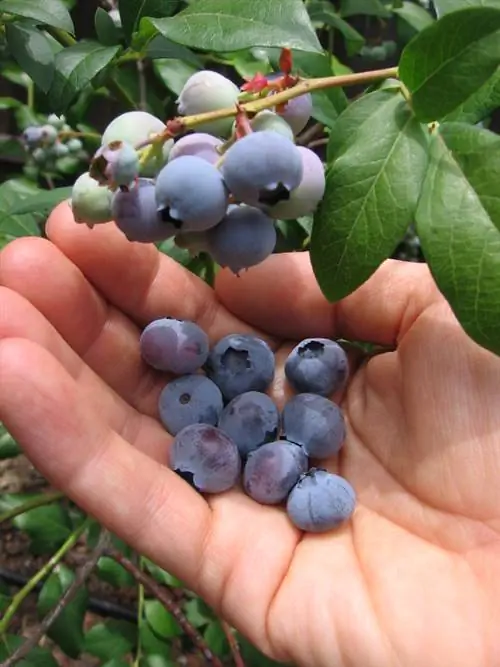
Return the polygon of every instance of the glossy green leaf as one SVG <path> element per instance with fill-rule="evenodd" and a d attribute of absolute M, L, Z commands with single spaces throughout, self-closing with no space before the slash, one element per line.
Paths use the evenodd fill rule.
<path fill-rule="evenodd" d="M 184 61 L 172 59 L 155 59 L 153 63 L 154 70 L 168 89 L 177 95 L 179 95 L 186 82 L 192 75 L 199 69 Z"/>
<path fill-rule="evenodd" d="M 171 645 L 171 640 L 169 639 L 162 638 L 156 635 L 147 622 L 142 622 L 139 629 L 141 646 L 144 654 L 158 654 L 169 658 Z"/>
<path fill-rule="evenodd" d="M 120 40 L 120 31 L 107 11 L 100 7 L 98 7 L 94 17 L 94 22 L 96 34 L 99 42 L 105 46 L 113 46 L 118 44 Z"/>
<path fill-rule="evenodd" d="M 145 601 L 144 609 L 145 617 L 151 628 L 158 637 L 165 638 L 171 638 L 182 635 L 182 631 L 178 623 L 172 614 L 157 599 Z"/>
<path fill-rule="evenodd" d="M 85 635 L 83 650 L 88 653 L 99 658 L 103 661 L 107 661 L 124 656 L 130 652 L 136 643 L 136 628 L 133 624 L 123 621 L 112 620 L 94 625 Z"/>
<path fill-rule="evenodd" d="M 30 213 L 48 213 L 57 205 L 71 196 L 72 190 L 72 186 L 64 186 L 66 187 L 55 188 L 51 190 L 42 190 L 20 202 L 17 206 L 13 206 L 10 210 L 10 215 L 20 215 Z"/>
<path fill-rule="evenodd" d="M 325 195 L 315 215 L 311 243 L 311 258 L 315 274 L 321 289 L 328 299 L 337 300 L 347 295 L 364 282 L 393 251 L 413 218 L 427 164 L 427 135 L 401 96 L 387 91 L 378 91 L 361 98 L 346 110 L 332 130 L 331 135 L 336 137 L 335 158 L 328 169 Z"/>
<path fill-rule="evenodd" d="M 20 454 L 21 450 L 18 444 L 6 430 L 4 426 L 0 422 L 0 460 L 5 459 L 12 458 Z"/>
<path fill-rule="evenodd" d="M 43 554 L 51 552 L 57 549 L 68 538 L 72 531 L 72 527 L 67 510 L 61 505 L 56 503 L 30 510 L 19 516 L 14 519 L 13 523 L 17 528 L 26 532 L 31 541 L 30 547 L 32 552 L 38 554 Z"/>
<path fill-rule="evenodd" d="M 468 7 L 474 7 L 478 6 L 483 7 L 489 7 L 500 8 L 500 0 L 433 0 L 434 7 L 439 18 L 445 14 L 459 10 Z"/>
<path fill-rule="evenodd" d="M 142 17 L 152 17 L 156 18 L 167 17 L 173 14 L 177 9 L 179 5 L 179 0 L 120 0 L 119 5 L 120 16 L 125 37 L 129 40 L 133 32 L 137 30 Z"/>
<path fill-rule="evenodd" d="M 196 597 L 187 602 L 184 606 L 184 612 L 188 620 L 194 627 L 198 628 L 206 625 L 215 619 L 208 613 L 206 607 L 200 598 Z"/>
<path fill-rule="evenodd" d="M 388 8 L 379 0 L 341 0 L 340 13 L 343 17 L 346 17 L 356 15 L 360 15 L 377 16 L 383 18 L 389 18 L 391 14 Z"/>
<path fill-rule="evenodd" d="M 18 663 L 19 667 L 59 667 L 59 664 L 54 657 L 50 649 L 45 647 L 34 647 L 23 660 Z M 19 635 L 8 634 L 4 636 L 0 642 L 0 659 L 1 665 L 17 649 L 26 641 L 25 638 Z"/>
<path fill-rule="evenodd" d="M 17 238 L 24 236 L 40 236 L 40 231 L 35 216 L 30 214 L 20 215 L 12 215 L 12 211 L 27 199 L 37 193 L 38 189 L 33 186 L 27 186 L 12 179 L 0 185 L 0 247 Z"/>
<path fill-rule="evenodd" d="M 100 579 L 107 582 L 116 588 L 131 586 L 134 584 L 134 579 L 132 575 L 113 559 L 108 557 L 101 557 L 98 562 L 97 567 L 97 571 Z"/>
<path fill-rule="evenodd" d="M 154 19 L 149 22 L 162 34 L 175 42 L 203 50 L 229 52 L 256 46 L 289 47 L 299 50 L 318 52 L 321 48 L 302 0 L 251 0 L 198 0 L 176 15 L 170 18 Z"/>
<path fill-rule="evenodd" d="M 48 91 L 52 83 L 54 75 L 54 55 L 47 38 L 43 33 L 28 23 L 19 22 L 15 23 L 8 23 L 5 27 L 7 42 L 12 55 L 21 68 L 26 72 L 40 89 L 44 92 Z"/>
<path fill-rule="evenodd" d="M 500 66 L 489 80 L 461 105 L 442 120 L 447 121 L 459 121 L 474 124 L 488 117 L 495 109 L 500 108 Z"/>
<path fill-rule="evenodd" d="M 414 112 L 421 121 L 427 122 L 438 120 L 455 109 L 466 100 L 491 77 L 500 63 L 500 10 L 484 7 L 473 7 L 448 14 L 418 34 L 403 50 L 399 66 L 399 76 L 411 93 Z"/>
<path fill-rule="evenodd" d="M 62 0 L 0 0 L 0 12 L 4 12 L 16 15 L 25 18 L 31 19 L 38 23 L 44 24 L 65 30 L 70 33 L 74 32 L 73 22 L 66 6 Z"/>
<path fill-rule="evenodd" d="M 207 644 L 213 653 L 221 657 L 229 653 L 229 645 L 225 634 L 219 621 L 212 621 L 203 633 L 204 638 Z"/>
<path fill-rule="evenodd" d="M 0 97 L 0 111 L 8 110 L 19 107 L 22 103 L 18 100 L 14 98 L 10 97 L 7 97 L 3 96 L 5 97 Z"/>
<path fill-rule="evenodd" d="M 56 112 L 63 112 L 80 92 L 86 86 L 108 65 L 118 52 L 120 46 L 106 47 L 94 41 L 82 41 L 73 46 L 66 48 L 56 55 L 55 62 L 55 72 L 53 84 L 49 93 L 50 100 Z"/>
<path fill-rule="evenodd" d="M 83 629 L 84 619 L 87 607 L 88 597 L 87 589 L 83 586 L 79 588 L 74 598 L 62 611 L 49 629 L 47 634 L 70 658 L 77 658 L 80 654 L 84 638 Z M 64 565 L 59 565 L 45 582 L 38 596 L 37 610 L 40 618 L 44 617 L 54 608 L 64 592 L 73 582 L 75 575 L 71 569 Z"/>
<path fill-rule="evenodd" d="M 421 6 L 412 2 L 405 0 L 402 4 L 401 8 L 397 8 L 393 10 L 395 14 L 408 23 L 413 28 L 418 31 L 420 31 L 434 23 L 434 20 L 430 13 Z"/>
<path fill-rule="evenodd" d="M 156 35 L 149 43 L 146 50 L 146 57 L 153 59 L 162 58 L 179 60 L 187 63 L 198 69 L 203 69 L 203 62 L 198 56 L 189 49 L 166 38 L 161 35 Z"/>
<path fill-rule="evenodd" d="M 309 15 L 312 21 L 322 23 L 337 30 L 343 35 L 346 45 L 346 50 L 348 55 L 353 55 L 359 52 L 365 41 L 364 37 L 337 13 L 329 2 L 321 1 L 312 2 L 308 7 Z"/>
<path fill-rule="evenodd" d="M 500 355 L 500 191 L 498 185 L 500 181 L 500 137 L 486 130 L 460 123 L 443 124 L 432 139 L 429 166 L 416 215 L 417 230 L 425 256 L 437 284 L 449 303 L 466 332 L 481 345 Z"/>

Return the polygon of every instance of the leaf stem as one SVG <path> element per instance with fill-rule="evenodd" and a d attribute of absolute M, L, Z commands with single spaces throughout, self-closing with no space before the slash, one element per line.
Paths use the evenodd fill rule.
<path fill-rule="evenodd" d="M 4 513 L 0 514 L 0 524 L 8 520 L 10 520 L 32 509 L 40 507 L 62 499 L 65 495 L 60 492 L 53 492 L 40 495 L 12 508 Z"/>
<path fill-rule="evenodd" d="M 0 624 L 0 636 L 5 635 L 10 624 L 19 607 L 30 593 L 42 579 L 46 577 L 54 568 L 75 545 L 80 537 L 87 529 L 90 525 L 92 519 L 86 518 L 70 535 L 59 549 L 13 598 L 10 604 L 6 610 Z"/>
<path fill-rule="evenodd" d="M 48 33 L 57 41 L 62 45 L 68 47 L 73 46 L 78 42 L 74 37 L 64 30 L 53 26 L 46 25 L 44 28 L 47 33 Z"/>

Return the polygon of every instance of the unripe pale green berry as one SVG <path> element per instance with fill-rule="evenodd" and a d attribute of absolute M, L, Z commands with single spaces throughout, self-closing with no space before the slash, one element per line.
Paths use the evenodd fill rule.
<path fill-rule="evenodd" d="M 77 153 L 81 151 L 83 147 L 82 141 L 80 139 L 76 138 L 72 138 L 68 140 L 66 145 L 71 153 Z"/>
<path fill-rule="evenodd" d="M 263 110 L 257 114 L 250 122 L 251 126 L 254 131 L 265 131 L 267 130 L 276 132 L 285 136 L 289 139 L 294 142 L 294 134 L 292 128 L 286 120 L 277 114 L 269 110 Z"/>
<path fill-rule="evenodd" d="M 51 125 L 47 124 L 41 127 L 43 135 L 42 140 L 46 145 L 50 145 L 54 144 L 57 139 L 58 131 Z"/>
<path fill-rule="evenodd" d="M 47 151 L 43 148 L 39 147 L 35 149 L 34 149 L 32 153 L 32 156 L 34 160 L 37 164 L 42 165 L 47 161 L 48 156 Z"/>
<path fill-rule="evenodd" d="M 70 203 L 73 213 L 74 218 L 77 223 L 83 223 L 91 227 L 95 224 L 110 222 L 112 219 L 111 206 L 113 194 L 107 187 L 101 186 L 90 176 L 88 172 L 84 172 L 74 183 Z"/>
<path fill-rule="evenodd" d="M 136 110 L 123 113 L 114 119 L 107 127 L 102 135 L 101 144 L 107 145 L 115 141 L 122 141 L 135 146 L 147 140 L 153 135 L 162 133 L 166 128 L 165 123 L 155 116 L 145 111 Z M 140 175 L 146 177 L 154 177 L 161 167 L 167 162 L 170 151 L 174 143 L 173 139 L 169 139 L 163 146 L 162 152 L 163 160 L 153 160 L 141 166 Z"/>
<path fill-rule="evenodd" d="M 58 116 L 55 114 L 50 114 L 47 119 L 48 124 L 52 126 L 57 130 L 59 131 L 63 129 L 65 125 L 66 121 L 65 117 L 62 115 L 63 116 Z"/>
<path fill-rule="evenodd" d="M 179 114 L 184 116 L 203 113 L 218 110 L 224 108 L 234 107 L 238 99 L 240 92 L 237 86 L 231 81 L 217 72 L 209 70 L 202 70 L 192 75 L 186 82 L 177 100 Z M 217 136 L 226 137 L 230 135 L 233 122 L 233 118 L 228 118 L 204 123 L 197 125 L 197 131 L 204 132 Z"/>
<path fill-rule="evenodd" d="M 67 156 L 70 152 L 67 145 L 57 141 L 53 146 L 49 148 L 50 154 L 54 157 L 58 158 Z"/>

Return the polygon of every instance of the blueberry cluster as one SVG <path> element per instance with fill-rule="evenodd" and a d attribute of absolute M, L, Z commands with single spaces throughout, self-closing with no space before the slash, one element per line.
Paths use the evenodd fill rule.
<path fill-rule="evenodd" d="M 149 243 L 174 238 L 177 244 L 195 254 L 202 252 L 210 254 L 216 263 L 236 273 L 260 263 L 272 253 L 276 244 L 275 221 L 293 219 L 313 213 L 325 193 L 324 164 L 314 152 L 295 143 L 295 136 L 309 120 L 312 108 L 310 94 L 292 100 L 280 111 L 267 109 L 237 122 L 231 117 L 198 124 L 195 132 L 186 133 L 178 139 L 148 146 L 151 137 L 165 134 L 166 126 L 161 120 L 144 111 L 127 112 L 113 120 L 103 134 L 101 147 L 94 156 L 89 171 L 75 182 L 71 202 L 75 219 L 91 226 L 112 220 L 130 241 Z M 235 84 L 217 72 L 202 70 L 189 78 L 178 98 L 178 110 L 180 115 L 193 115 L 236 106 L 241 92 Z"/>
<path fill-rule="evenodd" d="M 75 133 L 67 123 L 65 117 L 50 113 L 45 124 L 29 126 L 22 133 L 21 138 L 34 163 L 47 169 L 53 167 L 56 160 L 60 158 L 72 155 L 82 159 L 87 157 L 80 139 L 71 135 Z"/>
<path fill-rule="evenodd" d="M 220 493 L 233 488 L 240 480 L 245 493 L 259 503 L 266 505 L 285 504 L 289 518 L 301 531 L 324 532 L 337 526 L 352 516 L 356 501 L 355 492 L 347 480 L 320 467 L 315 463 L 338 454 L 345 440 L 346 430 L 342 409 L 327 396 L 345 387 L 348 373 L 347 356 L 342 347 L 333 340 L 321 338 L 303 340 L 290 352 L 285 364 L 285 377 L 296 392 L 280 412 L 267 392 L 275 376 L 275 360 L 273 352 L 264 340 L 250 334 L 230 334 L 210 346 L 207 334 L 195 323 L 166 317 L 151 322 L 140 335 L 141 358 L 152 368 L 176 375 L 161 391 L 158 404 L 159 417 L 168 432 L 174 436 L 169 462 L 172 469 L 201 493 Z"/>

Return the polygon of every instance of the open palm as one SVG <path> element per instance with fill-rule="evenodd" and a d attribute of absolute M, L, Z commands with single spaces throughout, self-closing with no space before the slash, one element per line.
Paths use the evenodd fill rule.
<path fill-rule="evenodd" d="M 238 279 L 222 271 L 215 291 L 150 246 L 129 243 L 111 225 L 89 230 L 73 224 L 66 204 L 57 209 L 48 224 L 49 240 L 25 239 L 11 243 L 0 257 L 0 417 L 35 465 L 50 481 L 127 542 L 184 581 L 253 642 L 276 659 L 302 665 L 336 667 L 496 667 L 500 661 L 500 359 L 475 345 L 461 330 L 424 266 L 387 261 L 359 291 L 333 307 L 320 296 L 306 253 L 275 256 Z M 342 401 L 348 424 L 348 437 L 340 456 L 325 466 L 348 477 L 358 493 L 358 505 L 352 520 L 339 530 L 323 535 L 302 534 L 293 528 L 282 509 L 260 506 L 237 489 L 205 500 L 165 466 L 170 439 L 156 418 L 156 403 L 166 377 L 144 366 L 137 347 L 140 329 L 151 320 L 166 315 L 198 321 L 213 342 L 227 333 L 255 331 L 276 350 L 278 370 L 272 393 L 280 405 L 288 392 L 280 365 L 293 342 L 307 336 L 347 337 L 397 345 L 397 349 L 353 365 L 353 374 Z"/>

